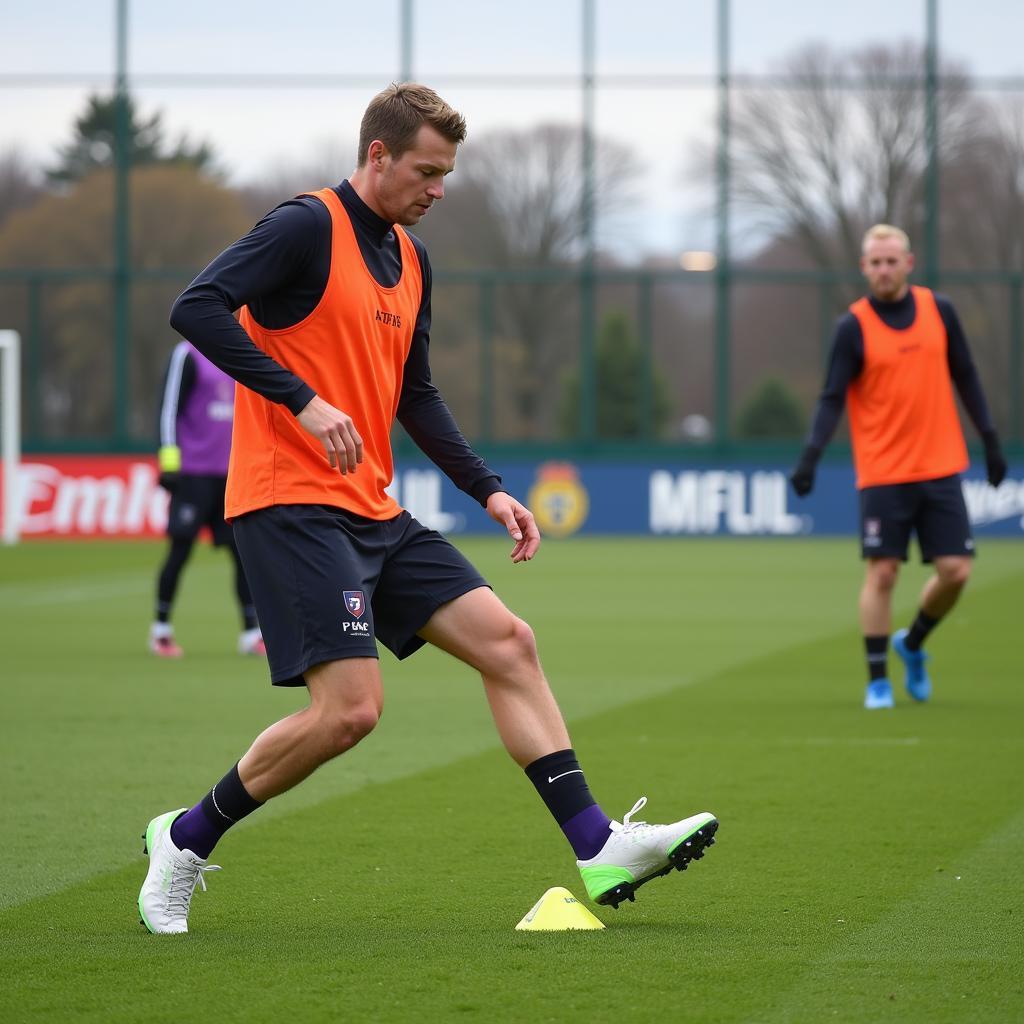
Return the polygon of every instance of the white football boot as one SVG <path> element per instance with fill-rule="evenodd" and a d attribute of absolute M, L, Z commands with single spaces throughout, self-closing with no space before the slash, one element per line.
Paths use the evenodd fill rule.
<path fill-rule="evenodd" d="M 647 798 L 642 796 L 620 822 L 610 822 L 611 833 L 600 852 L 592 858 L 577 863 L 589 896 L 594 902 L 616 908 L 624 900 L 634 901 L 635 890 L 652 879 L 676 870 L 684 871 L 690 862 L 703 857 L 705 849 L 714 844 L 719 823 L 712 813 L 704 812 L 671 824 L 655 825 L 630 819 L 646 805 Z"/>
<path fill-rule="evenodd" d="M 267 653 L 265 643 L 260 628 L 257 627 L 252 629 L 246 630 L 240 634 L 237 647 L 239 654 L 261 656 L 265 657 Z"/>
<path fill-rule="evenodd" d="M 183 650 L 175 639 L 171 624 L 155 622 L 150 627 L 148 646 L 151 653 L 163 658 L 179 658 L 183 656 Z"/>
<path fill-rule="evenodd" d="M 188 932 L 187 920 L 192 894 L 198 884 L 206 891 L 204 873 L 221 869 L 218 865 L 211 865 L 188 850 L 179 850 L 171 840 L 170 831 L 171 825 L 186 807 L 157 816 L 150 822 L 144 835 L 145 845 L 144 851 L 150 857 L 150 866 L 138 898 L 138 908 L 142 922 L 150 932 L 160 934 L 175 934 Z"/>

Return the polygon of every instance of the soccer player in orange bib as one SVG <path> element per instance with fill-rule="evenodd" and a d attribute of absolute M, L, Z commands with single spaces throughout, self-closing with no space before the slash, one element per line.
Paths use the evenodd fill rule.
<path fill-rule="evenodd" d="M 810 435 L 790 482 L 800 497 L 812 491 L 817 463 L 836 427 L 845 404 L 848 411 L 860 507 L 861 545 L 867 569 L 858 601 L 869 675 L 864 704 L 867 709 L 891 708 L 895 704 L 887 667 L 892 595 L 902 561 L 906 561 L 911 533 L 916 533 L 923 560 L 936 569 L 924 586 L 917 615 L 908 629 L 899 629 L 892 637 L 893 647 L 905 666 L 905 690 L 914 701 L 927 701 L 932 691 L 923 641 L 954 605 L 970 576 L 974 546 L 959 476 L 970 464 L 953 392 L 953 384 L 984 443 L 988 482 L 995 487 L 1004 479 L 1007 467 L 958 316 L 948 298 L 907 282 L 915 262 L 905 231 L 881 223 L 869 229 L 864 237 L 860 266 L 871 294 L 856 301 L 837 323 L 826 381 L 818 403 Z"/>
<path fill-rule="evenodd" d="M 539 551 L 540 535 L 531 512 L 502 488 L 500 479 L 468 445 L 431 378 L 428 357 L 431 273 L 424 245 L 408 232 L 441 198 L 465 132 L 464 118 L 427 87 L 410 83 L 390 86 L 371 101 L 361 123 L 357 167 L 350 179 L 280 205 L 214 261 L 177 300 L 170 321 L 198 350 L 238 381 L 226 505 L 261 622 L 273 684 L 307 687 L 310 705 L 266 729 L 198 804 L 152 818 L 145 835 L 150 867 L 137 902 L 142 921 L 154 933 L 186 933 L 191 894 L 213 868 L 207 858 L 229 827 L 367 736 L 376 727 L 384 702 L 377 641 L 403 659 L 429 642 L 479 671 L 501 741 L 528 776 L 572 847 L 590 898 L 615 907 L 644 883 L 702 856 L 719 823 L 706 811 L 665 826 L 630 820 L 646 801 L 643 796 L 621 822 L 610 820 L 593 798 L 540 664 L 532 629 L 508 610 L 466 558 L 441 535 L 422 526 L 385 491 L 394 476 L 389 432 L 396 418 L 426 455 L 511 534 L 513 563 L 527 562 Z"/>

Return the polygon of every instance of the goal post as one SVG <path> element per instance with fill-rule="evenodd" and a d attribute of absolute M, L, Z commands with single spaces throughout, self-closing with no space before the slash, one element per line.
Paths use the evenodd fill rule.
<path fill-rule="evenodd" d="M 17 544 L 20 535 L 18 489 L 17 482 L 21 448 L 20 429 L 20 335 L 14 330 L 0 330 L 0 406 L 2 410 L 0 417 L 0 455 L 3 467 L 3 519 L 2 540 L 5 545 Z"/>

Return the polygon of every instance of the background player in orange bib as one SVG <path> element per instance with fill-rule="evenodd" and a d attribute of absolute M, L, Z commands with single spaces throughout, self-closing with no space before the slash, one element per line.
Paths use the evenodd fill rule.
<path fill-rule="evenodd" d="M 384 701 L 376 642 L 403 658 L 430 642 L 479 671 L 501 741 L 527 775 L 568 839 L 591 899 L 616 906 L 642 884 L 700 857 L 713 840 L 718 821 L 706 811 L 665 826 L 630 821 L 644 798 L 619 822 L 610 821 L 592 797 L 542 668 L 531 628 L 507 609 L 463 555 L 439 534 L 422 526 L 385 491 L 393 476 L 390 430 L 396 418 L 424 452 L 511 534 L 513 563 L 535 556 L 541 539 L 530 510 L 502 489 L 500 479 L 468 445 L 429 375 L 430 270 L 424 245 L 407 232 L 440 199 L 466 129 L 464 119 L 429 88 L 409 83 L 388 87 L 369 104 L 361 124 L 357 167 L 349 180 L 281 205 L 215 260 L 175 303 L 171 323 L 213 362 L 238 381 L 226 508 L 255 600 L 274 684 L 307 687 L 309 706 L 269 727 L 198 804 L 154 817 L 145 836 L 151 865 L 137 902 L 142 920 L 153 932 L 185 932 L 192 892 L 212 868 L 206 858 L 229 827 L 368 735 L 378 723 Z"/>
<path fill-rule="evenodd" d="M 916 533 L 924 561 L 934 563 L 935 573 L 924 585 L 918 613 L 910 627 L 893 634 L 893 646 L 906 666 L 905 689 L 913 700 L 926 701 L 932 692 L 923 640 L 954 605 L 970 576 L 974 546 L 959 476 L 968 465 L 968 455 L 953 393 L 953 383 L 985 445 L 988 481 L 998 487 L 1007 468 L 960 322 L 950 300 L 925 288 L 908 285 L 914 261 L 907 235 L 899 228 L 879 223 L 864 236 L 860 266 L 870 293 L 853 304 L 837 324 L 828 371 L 808 442 L 790 479 L 798 496 L 812 490 L 817 463 L 847 406 L 860 504 L 862 554 L 867 564 L 859 605 L 869 676 L 864 705 L 870 709 L 893 707 L 894 700 L 887 668 L 892 596 L 901 562 L 906 560 L 911 532 Z"/>

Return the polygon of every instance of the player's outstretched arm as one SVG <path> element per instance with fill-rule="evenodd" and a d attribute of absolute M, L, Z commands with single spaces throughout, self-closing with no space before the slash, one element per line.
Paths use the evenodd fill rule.
<path fill-rule="evenodd" d="M 533 515 L 530 510 L 506 492 L 498 491 L 489 496 L 486 503 L 486 510 L 495 521 L 505 526 L 509 534 L 516 543 L 510 557 L 514 563 L 530 560 L 536 553 L 540 545 L 541 537 Z"/>
<path fill-rule="evenodd" d="M 795 492 L 799 497 L 803 497 L 810 493 L 814 485 L 817 465 L 821 455 L 821 451 L 813 445 L 806 445 L 797 464 L 789 478 Z"/>
<path fill-rule="evenodd" d="M 1008 465 L 1000 443 L 998 435 L 994 429 L 990 429 L 983 434 L 987 476 L 988 481 L 991 486 L 997 488 L 1005 478 L 1008 470 Z"/>
<path fill-rule="evenodd" d="M 341 474 L 354 473 L 358 464 L 363 461 L 363 441 L 350 416 L 334 407 L 318 396 L 314 397 L 298 414 L 296 419 L 306 431 L 322 443 L 331 468 L 337 468 Z"/>

